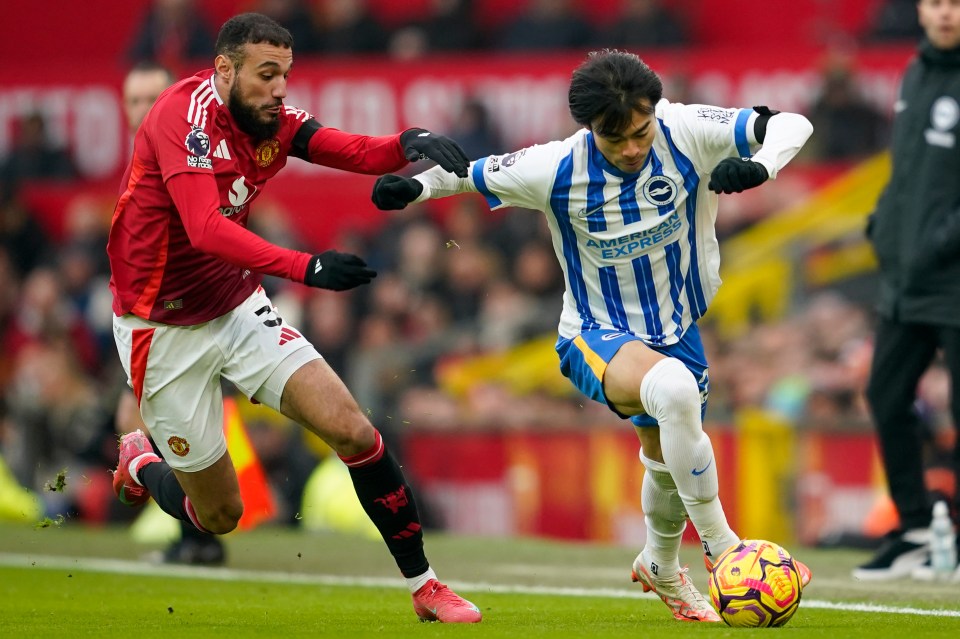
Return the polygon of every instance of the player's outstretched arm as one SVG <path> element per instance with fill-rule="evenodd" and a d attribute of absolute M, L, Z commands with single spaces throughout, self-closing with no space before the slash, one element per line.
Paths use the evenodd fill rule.
<path fill-rule="evenodd" d="M 245 228 L 223 217 L 218 210 L 218 195 L 213 176 L 181 173 L 168 180 L 167 187 L 179 213 L 191 245 L 198 250 L 215 256 L 237 266 L 303 283 L 309 286 L 334 290 L 346 290 L 369 282 L 376 274 L 360 257 L 331 250 L 316 255 L 312 255 L 274 245 Z"/>
<path fill-rule="evenodd" d="M 382 176 L 375 182 L 371 197 L 374 204 L 381 210 L 401 210 L 411 203 L 446 197 L 466 192 L 477 192 L 477 188 L 470 177 L 459 177 L 437 166 L 410 178 L 390 174 Z"/>
<path fill-rule="evenodd" d="M 446 171 L 461 177 L 466 177 L 469 160 L 459 145 L 451 139 L 420 128 L 412 128 L 397 134 L 385 136 L 370 136 L 348 133 L 329 127 L 323 127 L 314 118 L 309 118 L 301 126 L 292 140 L 291 155 L 317 164 L 358 173 L 381 174 L 399 170 L 409 162 L 425 159 L 433 160 Z"/>
<path fill-rule="evenodd" d="M 717 193 L 738 193 L 760 185 L 768 179 L 775 179 L 778 173 L 799 151 L 813 132 L 813 127 L 807 118 L 799 114 L 771 112 L 764 107 L 756 107 L 760 114 L 754 134 L 763 147 L 751 158 L 726 158 L 717 165 L 711 174 L 708 188 Z"/>

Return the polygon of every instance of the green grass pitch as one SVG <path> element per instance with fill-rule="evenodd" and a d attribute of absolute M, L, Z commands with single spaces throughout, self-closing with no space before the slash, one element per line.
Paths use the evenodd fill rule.
<path fill-rule="evenodd" d="M 815 572 L 796 616 L 782 629 L 741 630 L 715 624 L 691 624 L 674 621 L 664 605 L 629 582 L 629 568 L 636 549 L 532 540 L 487 539 L 428 535 L 428 556 L 440 576 L 481 607 L 485 620 L 476 627 L 418 623 L 403 584 L 383 544 L 371 540 L 270 528 L 227 536 L 229 562 L 225 570 L 158 566 L 140 559 L 152 548 L 134 544 L 123 527 L 96 529 L 80 527 L 68 521 L 58 528 L 0 526 L 0 637 L 276 637 L 299 636 L 375 637 L 446 636 L 507 637 L 630 637 L 747 636 L 759 633 L 783 633 L 797 639 L 812 637 L 948 637 L 960 632 L 960 584 L 865 584 L 850 579 L 849 572 L 867 553 L 792 548 Z M 706 574 L 694 547 L 683 552 L 698 586 L 706 591 Z"/>

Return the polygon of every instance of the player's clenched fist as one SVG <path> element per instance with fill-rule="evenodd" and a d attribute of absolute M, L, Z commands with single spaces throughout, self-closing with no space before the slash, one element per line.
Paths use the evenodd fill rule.
<path fill-rule="evenodd" d="M 727 194 L 736 193 L 758 186 L 767 180 L 768 176 L 767 170 L 763 165 L 753 161 L 739 158 L 726 158 L 717 165 L 712 172 L 708 186 L 709 189 L 717 193 L 723 193 Z"/>
<path fill-rule="evenodd" d="M 423 184 L 417 180 L 396 175 L 388 174 L 376 179 L 371 198 L 374 204 L 381 210 L 401 210 L 408 204 L 416 199 L 423 191 Z"/>
<path fill-rule="evenodd" d="M 367 284 L 376 276 L 376 272 L 368 267 L 363 259 L 353 254 L 338 252 L 334 250 L 329 250 L 320 254 L 312 256 L 308 263 L 304 279 L 305 284 L 312 287 L 338 291 L 347 290 L 363 284 Z"/>

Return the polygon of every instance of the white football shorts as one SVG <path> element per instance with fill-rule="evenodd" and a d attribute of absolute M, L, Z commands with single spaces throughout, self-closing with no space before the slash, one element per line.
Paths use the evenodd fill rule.
<path fill-rule="evenodd" d="M 261 286 L 240 305 L 223 316 L 199 325 L 179 326 L 148 321 L 130 314 L 114 318 L 114 336 L 129 384 L 137 397 L 142 417 L 162 455 L 171 467 L 188 472 L 203 470 L 219 460 L 226 451 L 221 377 L 226 378 L 248 397 L 279 411 L 284 386 L 295 371 L 307 363 L 321 357 L 309 341 L 280 318 Z"/>

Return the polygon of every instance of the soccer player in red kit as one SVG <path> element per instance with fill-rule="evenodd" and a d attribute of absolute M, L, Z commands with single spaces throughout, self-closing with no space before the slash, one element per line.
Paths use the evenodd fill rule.
<path fill-rule="evenodd" d="M 411 160 L 426 158 L 465 178 L 468 161 L 457 143 L 419 128 L 381 137 L 353 135 L 320 125 L 310 114 L 283 103 L 293 58 L 290 32 L 263 15 L 248 13 L 231 18 L 221 27 L 216 46 L 214 67 L 173 85 L 161 95 L 137 132 L 132 158 L 113 217 L 107 251 L 111 262 L 115 341 L 142 416 L 166 461 L 161 461 L 141 431 L 122 436 L 114 487 L 121 501 L 135 505 L 152 496 L 166 512 L 205 531 L 221 534 L 234 530 L 243 510 L 237 477 L 224 440 L 220 378 L 225 377 L 250 398 L 278 410 L 325 440 L 347 465 L 360 502 L 380 532 L 410 588 L 416 614 L 423 620 L 460 623 L 481 621 L 479 609 L 439 582 L 426 559 L 416 502 L 400 468 L 341 380 L 299 331 L 280 318 L 259 283 L 264 273 L 322 288 L 344 290 L 367 283 L 376 275 L 358 256 L 330 250 L 314 255 L 275 246 L 246 229 L 250 206 L 291 155 L 313 163 L 356 172 L 379 174 L 397 170 Z"/>

